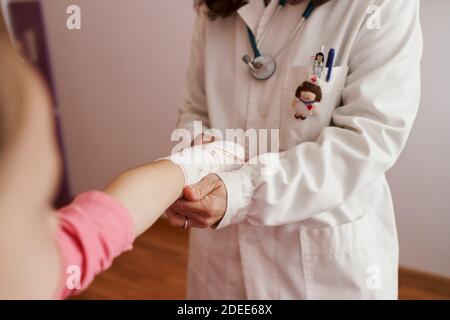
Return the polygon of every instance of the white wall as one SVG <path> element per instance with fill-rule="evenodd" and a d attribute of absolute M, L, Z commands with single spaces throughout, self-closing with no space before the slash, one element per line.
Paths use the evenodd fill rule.
<path fill-rule="evenodd" d="M 59 87 L 66 142 L 68 150 L 72 184 L 75 192 L 101 187 L 118 172 L 131 166 L 151 160 L 168 153 L 170 144 L 169 137 L 176 120 L 176 109 L 181 97 L 193 16 L 192 0 L 70 0 L 44 0 L 55 64 L 55 72 Z M 409 143 L 399 163 L 389 175 L 395 199 L 401 247 L 401 263 L 409 267 L 450 276 L 450 138 L 450 78 L 450 36 L 450 0 L 428 0 L 422 2 L 425 40 L 425 53 L 423 67 L 423 101 L 421 111 Z M 78 4 L 82 7 L 83 19 L 82 31 L 66 31 L 65 26 L 65 9 L 68 4 Z"/>

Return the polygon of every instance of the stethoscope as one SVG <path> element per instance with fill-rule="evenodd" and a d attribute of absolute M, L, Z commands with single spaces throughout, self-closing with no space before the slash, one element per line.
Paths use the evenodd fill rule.
<path fill-rule="evenodd" d="M 257 42 L 254 34 L 249 27 L 247 29 L 254 56 L 253 60 L 249 55 L 243 55 L 243 60 L 249 67 L 250 73 L 256 80 L 266 80 L 270 78 L 275 74 L 277 67 L 276 59 L 288 46 L 303 26 L 305 22 L 311 15 L 315 8 L 314 4 L 314 0 L 311 0 L 303 14 L 301 20 L 289 37 L 288 40 L 273 56 L 268 54 L 261 54 L 261 47 L 264 42 L 265 38 L 273 23 L 278 16 L 281 10 L 286 4 L 288 0 L 279 0 L 279 5 L 275 12 L 269 21 L 261 36 L 260 40 Z"/>

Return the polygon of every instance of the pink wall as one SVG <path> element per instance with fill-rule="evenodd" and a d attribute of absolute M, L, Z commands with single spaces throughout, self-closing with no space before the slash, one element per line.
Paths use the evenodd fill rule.
<path fill-rule="evenodd" d="M 149 161 L 168 153 L 170 149 L 169 137 L 176 120 L 176 109 L 180 102 L 194 14 L 191 0 L 57 0 L 44 0 L 46 10 L 61 104 L 73 188 L 76 192 L 104 186 L 116 173 L 131 166 Z M 450 130 L 449 85 L 450 65 L 447 59 L 450 55 L 450 42 L 447 37 L 437 35 L 450 28 L 450 2 L 446 0 L 422 1 L 425 39 L 425 52 L 423 68 L 423 99 L 422 108 L 409 144 L 399 163 L 389 175 L 395 199 L 401 246 L 401 261 L 403 265 L 450 276 L 450 197 L 448 193 L 450 182 Z M 82 9 L 82 31 L 68 31 L 65 27 L 65 10 L 68 4 L 79 4 Z"/>
<path fill-rule="evenodd" d="M 450 38 L 448 34 L 450 27 L 450 0 L 428 0 L 421 2 L 422 8 L 422 21 L 425 40 L 424 57 L 422 68 L 422 102 L 420 111 L 408 145 L 398 164 L 389 175 L 397 211 L 397 220 L 399 231 L 402 264 L 408 266 L 445 275 L 450 276 L 450 108 Z"/>
<path fill-rule="evenodd" d="M 117 173 L 132 166 L 148 162 L 169 153 L 170 149 L 170 135 L 176 123 L 177 107 L 180 103 L 194 16 L 192 2 L 181 0 L 94 0 L 44 0 L 45 10 L 52 49 L 55 76 L 57 81 L 73 191 L 78 192 L 103 186 Z M 66 7 L 71 4 L 80 5 L 82 12 L 82 30 L 69 31 L 66 27 Z"/>

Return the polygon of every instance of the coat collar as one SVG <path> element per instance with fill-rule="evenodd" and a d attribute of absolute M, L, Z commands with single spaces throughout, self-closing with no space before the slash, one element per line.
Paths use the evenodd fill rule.
<path fill-rule="evenodd" d="M 263 0 L 249 0 L 249 2 L 238 10 L 237 12 L 243 20 L 247 26 L 251 29 L 254 34 L 256 34 L 260 19 L 264 13 L 265 7 Z"/>

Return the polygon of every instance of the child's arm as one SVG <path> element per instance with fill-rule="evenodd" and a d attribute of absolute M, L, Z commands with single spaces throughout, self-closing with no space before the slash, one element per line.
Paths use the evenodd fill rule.
<path fill-rule="evenodd" d="M 121 203 L 127 210 L 132 218 L 134 226 L 134 235 L 137 237 L 149 228 L 165 211 L 168 207 L 180 197 L 185 183 L 183 172 L 179 166 L 170 161 L 160 161 L 152 164 L 140 167 L 126 172 L 118 177 L 104 192 L 108 194 Z"/>
<path fill-rule="evenodd" d="M 195 184 L 210 173 L 233 170 L 241 167 L 245 161 L 244 149 L 236 144 L 224 141 L 220 141 L 201 146 L 195 146 L 172 156 L 154 163 L 127 171 L 114 180 L 105 192 L 117 200 L 125 207 L 132 218 L 136 237 L 149 228 L 182 194 L 184 186 Z"/>
<path fill-rule="evenodd" d="M 76 294 L 87 288 L 97 275 L 110 267 L 114 259 L 126 251 L 130 250 L 135 238 L 151 226 L 174 201 L 179 198 L 184 185 L 184 179 L 183 172 L 179 166 L 170 161 L 161 161 L 130 170 L 122 174 L 103 192 L 94 191 L 81 194 L 68 206 L 59 211 L 59 227 L 56 240 L 61 255 L 62 271 L 63 276 L 60 280 L 60 287 L 57 298 L 65 298 L 71 295 Z"/>
<path fill-rule="evenodd" d="M 179 198 L 185 185 L 195 183 L 210 173 L 215 171 L 231 169 L 241 166 L 243 149 L 231 143 L 223 142 L 219 142 L 204 146 L 199 146 L 191 148 L 171 157 L 172 161 L 163 160 L 125 172 L 121 175 L 106 189 L 105 193 L 97 192 L 91 192 L 80 195 L 71 205 L 61 210 L 60 215 L 60 228 L 57 240 L 63 258 L 64 286 L 62 296 L 66 297 L 79 292 L 87 287 L 99 273 L 109 268 L 115 258 L 124 252 L 131 249 L 134 239 L 152 225 L 170 205 Z M 194 159 L 201 160 L 198 164 L 194 163 Z M 76 279 L 77 271 L 80 276 Z"/>

